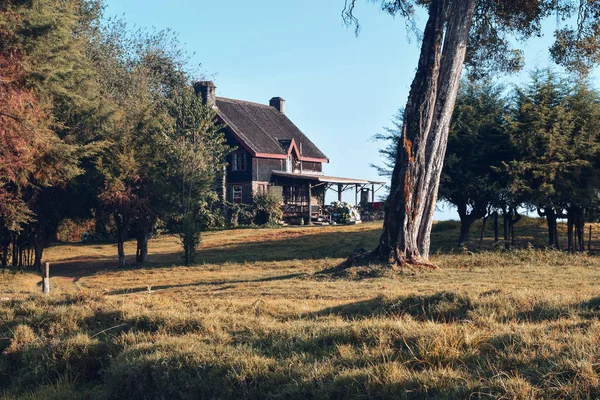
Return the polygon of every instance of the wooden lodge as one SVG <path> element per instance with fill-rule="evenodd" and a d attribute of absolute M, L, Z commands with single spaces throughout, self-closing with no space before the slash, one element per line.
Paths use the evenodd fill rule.
<path fill-rule="evenodd" d="M 215 108 L 219 122 L 223 124 L 228 145 L 237 148 L 227 158 L 228 165 L 223 177 L 221 196 L 229 202 L 251 204 L 255 195 L 270 191 L 280 195 L 283 203 L 284 219 L 288 221 L 297 221 L 301 218 L 309 224 L 323 216 L 326 203 L 326 193 L 329 188 L 337 193 L 337 200 L 341 201 L 343 191 L 355 189 L 355 205 L 375 203 L 375 192 L 383 186 L 383 182 L 325 176 L 322 171 L 323 162 L 328 164 L 329 160 L 304 133 L 299 130 L 285 114 L 285 101 L 279 97 L 273 97 L 267 105 L 219 97 L 215 96 L 215 85 L 210 81 L 195 83 L 196 93 L 202 97 L 203 101 Z"/>

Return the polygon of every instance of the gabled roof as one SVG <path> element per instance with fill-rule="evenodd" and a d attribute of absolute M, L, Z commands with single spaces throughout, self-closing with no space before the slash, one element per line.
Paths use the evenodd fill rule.
<path fill-rule="evenodd" d="M 216 102 L 218 116 L 244 148 L 255 157 L 285 159 L 294 150 L 297 154 L 299 160 L 317 162 L 329 162 L 328 158 L 284 115 L 275 108 L 268 105 L 217 97 Z"/>

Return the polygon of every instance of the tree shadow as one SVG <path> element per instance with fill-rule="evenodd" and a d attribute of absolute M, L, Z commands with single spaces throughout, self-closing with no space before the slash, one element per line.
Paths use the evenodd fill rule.
<path fill-rule="evenodd" d="M 203 286 L 217 286 L 230 285 L 225 287 L 214 289 L 217 290 L 225 290 L 230 288 L 234 288 L 236 284 L 253 283 L 267 282 L 294 279 L 306 275 L 302 273 L 296 273 L 294 274 L 289 274 L 256 279 L 246 280 L 229 280 L 207 281 L 201 281 L 183 284 L 179 284 L 144 286 L 114 290 L 104 293 L 107 295 L 115 295 L 132 294 L 136 293 L 181 288 Z"/>
<path fill-rule="evenodd" d="M 418 321 L 432 321 L 444 323 L 454 322 L 467 319 L 469 311 L 473 310 L 473 304 L 468 296 L 450 292 L 440 292 L 430 295 L 410 295 L 390 300 L 381 297 L 323 309 L 311 315 L 316 316 L 336 315 L 350 320 L 354 319 L 369 318 L 380 316 L 396 316 L 409 315 Z"/>
<path fill-rule="evenodd" d="M 396 317 L 408 315 L 418 321 L 432 321 L 438 323 L 450 323 L 471 320 L 470 313 L 474 311 L 494 313 L 493 304 L 479 303 L 473 300 L 469 296 L 452 292 L 439 292 L 431 295 L 410 295 L 393 299 L 387 299 L 380 297 L 322 309 L 309 316 L 318 317 L 334 315 L 348 320 L 372 318 L 381 316 Z M 518 310 L 512 315 L 501 316 L 503 310 L 497 310 L 498 322 L 505 323 L 511 321 L 529 323 L 551 322 L 575 316 L 586 320 L 600 318 L 600 296 L 587 301 L 578 303 L 568 303 L 560 305 L 538 304 L 527 310 Z"/>
<path fill-rule="evenodd" d="M 269 239 L 257 241 L 221 244 L 213 247 L 200 247 L 197 253 L 198 265 L 208 264 L 215 265 L 222 265 L 232 263 L 273 262 L 295 260 L 308 260 L 345 257 L 358 247 L 375 247 L 380 226 L 374 225 L 364 230 L 350 233 L 343 231 L 328 231 L 304 233 L 299 233 L 293 236 L 286 236 L 287 231 L 273 230 L 273 235 L 268 235 Z M 55 262 L 51 264 L 51 276 L 69 277 L 78 278 L 94 275 L 101 271 L 111 270 L 116 271 L 181 266 L 181 252 L 153 253 L 151 245 L 147 263 L 141 264 L 135 264 L 135 255 L 127 256 L 127 266 L 122 269 L 117 269 L 117 256 L 94 256 L 72 257 Z M 315 226 L 315 230 L 321 229 Z"/>

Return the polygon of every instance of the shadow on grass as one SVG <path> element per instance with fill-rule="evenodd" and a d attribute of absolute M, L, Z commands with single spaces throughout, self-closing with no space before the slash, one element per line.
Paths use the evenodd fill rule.
<path fill-rule="evenodd" d="M 281 238 L 252 242 L 243 242 L 221 245 L 209 248 L 203 247 L 199 249 L 197 256 L 200 263 L 218 265 L 230 263 L 259 262 L 272 262 L 294 260 L 307 260 L 329 258 L 343 258 L 348 256 L 355 248 L 360 247 L 370 248 L 375 246 L 380 228 L 379 224 L 373 226 L 366 230 L 351 233 L 343 231 L 325 231 L 318 233 L 303 234 L 298 236 L 286 237 L 282 231 Z M 114 257 L 96 256 L 72 257 L 53 264 L 51 268 L 51 276 L 72 277 L 74 278 L 93 275 L 103 270 L 116 270 L 117 259 L 116 254 Z M 150 247 L 149 261 L 144 264 L 135 264 L 135 256 L 127 257 L 128 264 L 124 270 L 130 270 L 161 267 L 170 267 L 182 265 L 180 252 L 153 254 Z"/>
<path fill-rule="evenodd" d="M 469 297 L 451 292 L 440 292 L 432 295 L 412 295 L 392 300 L 387 300 L 381 297 L 377 297 L 372 299 L 334 307 L 326 308 L 312 315 L 317 316 L 337 315 L 346 319 L 367 318 L 379 316 L 394 316 L 409 315 L 419 321 L 453 322 L 466 319 L 469 311 L 473 310 L 473 305 Z"/>
<path fill-rule="evenodd" d="M 115 290 L 105 293 L 108 295 L 119 295 L 146 292 L 150 289 L 152 291 L 191 287 L 200 286 L 212 286 L 231 285 L 247 283 L 255 283 L 276 281 L 293 279 L 306 275 L 301 273 L 296 273 L 294 274 L 289 274 L 262 278 L 250 280 L 231 280 L 209 281 L 204 281 L 182 284 L 165 285 L 145 286 Z"/>
<path fill-rule="evenodd" d="M 381 297 L 323 309 L 310 315 L 316 317 L 335 315 L 348 320 L 369 318 L 383 316 L 392 316 L 399 317 L 407 314 L 418 321 L 432 321 L 438 323 L 450 323 L 471 320 L 471 313 L 476 311 L 478 315 L 495 315 L 498 322 L 504 323 L 510 321 L 533 323 L 557 321 L 574 316 L 589 320 L 600 318 L 600 296 L 584 302 L 559 305 L 545 304 L 541 302 L 530 307 L 520 308 L 512 308 L 512 312 L 506 313 L 506 306 L 511 307 L 511 299 L 507 297 L 506 302 L 490 303 L 475 301 L 468 295 L 449 292 L 440 292 L 430 295 L 411 295 L 391 300 Z"/>

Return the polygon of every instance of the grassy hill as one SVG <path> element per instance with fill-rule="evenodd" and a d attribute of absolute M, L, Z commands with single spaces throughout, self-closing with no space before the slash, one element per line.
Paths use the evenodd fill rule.
<path fill-rule="evenodd" d="M 514 252 L 490 251 L 473 253 L 452 249 L 458 236 L 457 223 L 439 223 L 434 230 L 432 260 L 441 268 L 421 273 L 383 273 L 367 279 L 335 279 L 317 276 L 314 272 L 336 265 L 356 247 L 373 248 L 381 228 L 379 223 L 330 227 L 298 227 L 211 232 L 204 235 L 198 266 L 179 266 L 179 245 L 173 236 L 150 241 L 150 264 L 114 271 L 116 247 L 104 244 L 62 244 L 49 249 L 47 257 L 51 262 L 51 296 L 42 297 L 36 273 L 6 271 L 0 274 L 0 399 L 125 399 L 404 398 L 599 398 L 600 394 L 600 258 L 533 249 L 545 243 L 543 220 L 527 219 L 517 225 L 519 250 Z M 594 229 L 593 247 L 600 245 Z M 127 244 L 129 254 L 134 253 L 134 243 Z M 493 248 L 489 238 L 482 247 Z"/>

